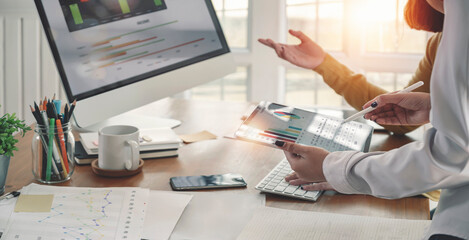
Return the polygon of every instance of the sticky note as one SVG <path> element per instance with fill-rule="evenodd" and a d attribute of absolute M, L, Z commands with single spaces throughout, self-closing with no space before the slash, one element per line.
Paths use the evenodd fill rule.
<path fill-rule="evenodd" d="M 190 143 L 204 140 L 215 139 L 217 138 L 217 136 L 207 131 L 202 131 L 202 132 L 186 135 L 182 135 L 178 136 L 185 142 L 183 143 Z"/>
<path fill-rule="evenodd" d="M 21 194 L 18 199 L 15 206 L 14 212 L 50 212 L 54 196 L 55 195 L 31 195 Z"/>

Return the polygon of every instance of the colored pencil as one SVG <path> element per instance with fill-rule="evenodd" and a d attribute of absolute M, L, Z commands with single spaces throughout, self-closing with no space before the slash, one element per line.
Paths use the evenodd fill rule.
<path fill-rule="evenodd" d="M 54 132 L 53 128 L 54 122 L 52 118 L 50 121 L 49 128 L 49 132 L 48 130 L 49 135 L 48 147 L 47 166 L 46 175 L 46 181 L 50 181 L 51 177 L 52 160 L 53 150 L 53 138 Z"/>
<path fill-rule="evenodd" d="M 59 137 L 60 146 L 62 154 L 62 160 L 63 168 L 65 173 L 68 174 L 69 170 L 69 168 L 67 154 L 64 134 L 61 122 L 58 118 L 56 121 L 57 129 Z"/>

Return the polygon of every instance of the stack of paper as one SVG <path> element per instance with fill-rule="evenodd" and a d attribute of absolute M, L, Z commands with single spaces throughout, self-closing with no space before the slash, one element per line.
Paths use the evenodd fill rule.
<path fill-rule="evenodd" d="M 174 157 L 178 155 L 177 150 L 181 145 L 182 141 L 171 128 L 158 128 L 156 129 L 140 129 L 140 158 L 145 159 L 168 157 Z M 78 164 L 89 164 L 98 155 L 99 139 L 97 131 L 90 133 L 80 133 L 80 142 L 76 144 L 76 150 L 75 159 Z"/>

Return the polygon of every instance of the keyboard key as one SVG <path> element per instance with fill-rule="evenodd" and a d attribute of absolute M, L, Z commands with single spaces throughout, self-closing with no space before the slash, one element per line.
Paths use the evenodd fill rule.
<path fill-rule="evenodd" d="M 292 194 L 299 188 L 299 186 L 289 185 L 284 191 L 285 193 Z"/>
<path fill-rule="evenodd" d="M 318 191 L 308 191 L 302 196 L 307 197 L 314 198 L 318 193 Z"/>
<path fill-rule="evenodd" d="M 302 188 L 298 188 L 294 193 L 294 195 L 301 196 L 303 196 L 306 192 L 307 191 L 300 189 Z"/>
<path fill-rule="evenodd" d="M 283 192 L 286 188 L 287 187 L 283 186 L 280 185 L 278 186 L 273 190 L 279 192 Z"/>

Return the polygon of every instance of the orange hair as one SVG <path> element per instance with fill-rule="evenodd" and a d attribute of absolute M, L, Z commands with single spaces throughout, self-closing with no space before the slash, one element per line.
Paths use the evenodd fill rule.
<path fill-rule="evenodd" d="M 423 30 L 433 32 L 440 32 L 443 30 L 444 14 L 441 13 L 434 9 L 428 4 L 426 0 L 408 0 L 404 10 L 404 16 L 407 23 L 411 28 L 418 30 Z"/>

